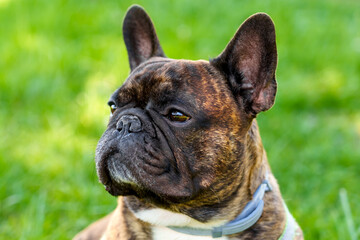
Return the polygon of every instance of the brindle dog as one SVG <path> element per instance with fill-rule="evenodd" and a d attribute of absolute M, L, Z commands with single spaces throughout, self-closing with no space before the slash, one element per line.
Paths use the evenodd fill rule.
<path fill-rule="evenodd" d="M 79 239 L 205 239 L 212 238 L 188 235 L 170 230 L 167 226 L 184 226 L 198 228 L 210 228 L 224 224 L 235 218 L 252 198 L 255 191 L 267 176 L 272 190 L 264 195 L 264 209 L 260 219 L 252 226 L 244 231 L 223 237 L 220 239 L 278 239 L 284 231 L 286 223 L 286 210 L 276 181 L 271 171 L 261 140 L 255 118 L 258 113 L 268 110 L 274 103 L 277 86 L 275 79 L 275 72 L 277 64 L 277 55 L 274 24 L 268 15 L 262 13 L 253 15 L 244 22 L 221 54 L 210 61 L 173 60 L 166 57 L 160 45 L 152 23 L 149 17 L 141 7 L 133 6 L 128 11 L 124 21 L 123 34 L 129 57 L 131 72 L 124 84 L 111 95 L 109 103 L 112 113 L 107 129 L 100 140 L 96 152 L 96 166 L 100 182 L 105 185 L 107 191 L 118 198 L 118 206 L 111 214 L 89 226 L 74 238 Z M 301 229 L 296 226 L 295 239 L 303 239 Z"/>

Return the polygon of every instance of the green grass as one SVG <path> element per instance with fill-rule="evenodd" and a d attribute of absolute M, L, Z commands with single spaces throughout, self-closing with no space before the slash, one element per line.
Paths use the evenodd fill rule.
<path fill-rule="evenodd" d="M 92 221 L 111 211 L 116 205 L 115 199 L 109 195 L 97 181 L 94 163 L 94 152 L 97 141 L 105 128 L 109 111 L 106 105 L 109 96 L 125 79 L 129 71 L 121 30 L 124 13 L 134 1 L 38 0 L 0 0 L 0 226 L 0 239 L 68 239 Z M 273 19 L 276 25 L 279 60 L 277 75 L 279 87 L 276 103 L 272 110 L 262 114 L 258 118 L 264 144 L 274 173 L 278 180 L 284 197 L 291 211 L 302 227 L 307 239 L 356 239 L 360 231 L 360 107 L 360 2 L 355 0 L 287 1 L 199 1 L 189 0 L 179 1 L 156 0 L 136 2 L 144 6 L 153 19 L 163 48 L 168 56 L 173 58 L 206 59 L 217 56 L 245 18 L 256 12 L 267 12 Z"/>

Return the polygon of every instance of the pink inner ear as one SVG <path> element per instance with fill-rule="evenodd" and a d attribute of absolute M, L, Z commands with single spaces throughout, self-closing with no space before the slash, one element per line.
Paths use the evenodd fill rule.
<path fill-rule="evenodd" d="M 138 39 L 136 40 L 137 42 L 138 51 L 140 56 L 142 56 L 142 60 L 144 61 L 150 58 L 152 54 L 152 50 L 153 45 L 151 41 L 148 40 L 151 39 L 149 36 L 144 36 L 147 34 L 138 34 L 140 35 Z"/>
<path fill-rule="evenodd" d="M 249 33 L 250 34 L 244 34 L 238 39 L 239 43 L 236 47 L 239 54 L 237 61 L 237 69 L 239 69 L 244 77 L 241 83 L 241 89 L 246 90 L 252 90 L 252 97 L 258 95 L 260 89 L 258 88 L 260 83 L 259 83 L 261 72 L 260 70 L 261 66 L 261 58 L 262 52 L 260 40 L 258 35 Z"/>
<path fill-rule="evenodd" d="M 277 58 L 275 36 L 275 31 L 273 23 L 269 16 L 265 14 L 255 14 L 245 21 L 241 26 L 220 56 L 213 60 L 213 64 L 226 73 L 230 78 L 229 82 L 236 95 L 237 99 L 241 98 L 245 105 L 245 109 L 255 115 L 261 111 L 265 111 L 271 107 L 274 101 L 276 90 L 275 71 L 277 63 Z"/>
<path fill-rule="evenodd" d="M 257 96 L 255 96 L 252 105 L 253 110 L 258 113 L 258 112 L 265 111 L 271 108 L 274 103 L 277 86 L 276 85 L 275 78 L 273 82 L 274 83 L 268 85 L 261 89 Z"/>

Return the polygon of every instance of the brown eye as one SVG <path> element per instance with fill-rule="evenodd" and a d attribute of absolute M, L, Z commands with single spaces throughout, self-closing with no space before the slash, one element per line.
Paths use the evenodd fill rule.
<path fill-rule="evenodd" d="M 171 121 L 178 122 L 184 122 L 190 119 L 190 117 L 186 115 L 179 111 L 174 110 L 169 113 L 168 117 Z"/>
<path fill-rule="evenodd" d="M 111 113 L 113 114 L 117 108 L 115 104 L 111 104 L 110 107 Z"/>

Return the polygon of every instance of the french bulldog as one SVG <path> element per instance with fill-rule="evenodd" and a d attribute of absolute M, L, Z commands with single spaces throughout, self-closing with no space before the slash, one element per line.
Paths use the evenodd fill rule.
<path fill-rule="evenodd" d="M 166 57 L 161 47 L 152 22 L 142 7 L 134 5 L 127 12 L 123 25 L 123 35 L 129 58 L 131 72 L 123 85 L 112 94 L 108 103 L 111 109 L 109 124 L 98 144 L 96 151 L 96 168 L 99 179 L 109 193 L 118 197 L 118 206 L 112 213 L 94 223 L 77 235 L 74 239 L 151 239 L 155 240 L 194 239 L 303 239 L 302 231 L 287 209 L 269 165 L 261 140 L 257 123 L 255 119 L 258 113 L 268 110 L 274 103 L 277 87 L 275 72 L 277 64 L 277 54 L 274 24 L 270 17 L 263 13 L 252 15 L 243 23 L 220 55 L 208 61 L 175 60 Z"/>

